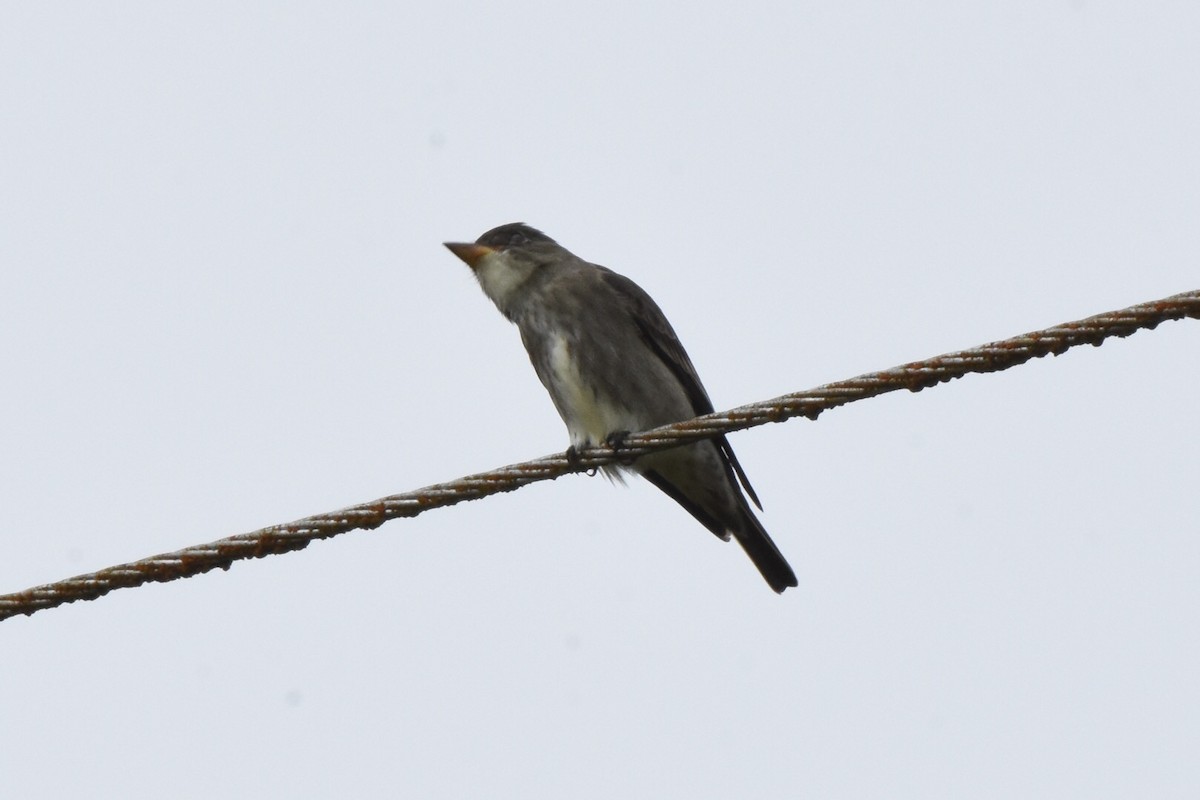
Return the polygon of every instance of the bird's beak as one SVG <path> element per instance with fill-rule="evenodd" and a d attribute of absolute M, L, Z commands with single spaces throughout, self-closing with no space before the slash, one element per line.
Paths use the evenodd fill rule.
<path fill-rule="evenodd" d="M 473 243 L 455 243 L 449 242 L 444 244 L 452 253 L 458 257 L 474 270 L 479 262 L 487 255 L 496 251 L 493 248 Z"/>

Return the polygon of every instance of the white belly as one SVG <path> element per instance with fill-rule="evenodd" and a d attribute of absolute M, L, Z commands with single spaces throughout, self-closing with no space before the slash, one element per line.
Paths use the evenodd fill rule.
<path fill-rule="evenodd" d="M 551 370 L 552 391 L 558 408 L 568 429 L 572 445 L 579 446 L 602 443 L 608 435 L 614 432 L 631 430 L 631 416 L 628 410 L 608 398 L 598 398 L 593 388 L 581 377 L 577 364 L 564 337 L 555 336 L 551 345 L 549 363 Z"/>

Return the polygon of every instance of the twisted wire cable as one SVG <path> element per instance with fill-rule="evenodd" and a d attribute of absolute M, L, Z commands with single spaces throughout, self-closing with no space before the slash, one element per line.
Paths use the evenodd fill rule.
<path fill-rule="evenodd" d="M 1049 354 L 1058 355 L 1081 344 L 1101 345 L 1108 337 L 1125 337 L 1141 329 L 1153 329 L 1161 322 L 1186 318 L 1200 319 L 1200 290 L 1189 292 L 920 361 L 657 428 L 648 432 L 631 434 L 616 446 L 602 445 L 567 454 L 555 454 L 329 512 L 104 569 L 6 595 L 0 595 L 0 620 L 81 600 L 94 600 L 116 589 L 194 576 L 218 568 L 227 569 L 236 561 L 304 549 L 310 542 L 359 529 L 374 529 L 388 520 L 520 488 L 527 484 L 630 459 L 707 438 L 799 416 L 815 420 L 822 411 L 901 389 L 917 391 L 969 374 L 1000 371 Z"/>

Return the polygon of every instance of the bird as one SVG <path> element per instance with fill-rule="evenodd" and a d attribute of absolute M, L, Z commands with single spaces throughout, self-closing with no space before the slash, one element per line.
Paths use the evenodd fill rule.
<path fill-rule="evenodd" d="M 481 288 L 505 318 L 515 323 L 536 373 L 569 431 L 569 458 L 580 448 L 602 444 L 617 445 L 626 435 L 713 412 L 714 406 L 678 336 L 655 301 L 631 279 L 577 256 L 540 231 L 523 223 L 510 223 L 488 230 L 473 243 L 445 242 L 447 248 L 470 267 Z M 761 510 L 760 503 L 725 435 L 673 449 L 646 454 L 628 464 L 605 469 L 607 474 L 619 478 L 621 469 L 639 474 L 690 513 L 702 525 L 722 540 L 736 539 L 772 590 L 779 593 L 798 584 L 793 570 L 749 506 L 746 495 Z"/>

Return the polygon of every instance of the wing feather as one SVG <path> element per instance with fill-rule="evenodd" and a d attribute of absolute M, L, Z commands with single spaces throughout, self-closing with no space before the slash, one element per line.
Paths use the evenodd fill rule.
<path fill-rule="evenodd" d="M 631 280 L 606 268 L 600 267 L 602 279 L 621 297 L 628 313 L 637 326 L 644 341 L 681 384 L 691 404 L 694 416 L 712 413 L 715 409 L 691 361 L 677 335 L 661 310 L 649 295 Z M 736 475 L 737 480 L 755 505 L 761 510 L 762 505 L 736 457 L 726 437 L 722 436 L 715 440 L 728 465 Z"/>

